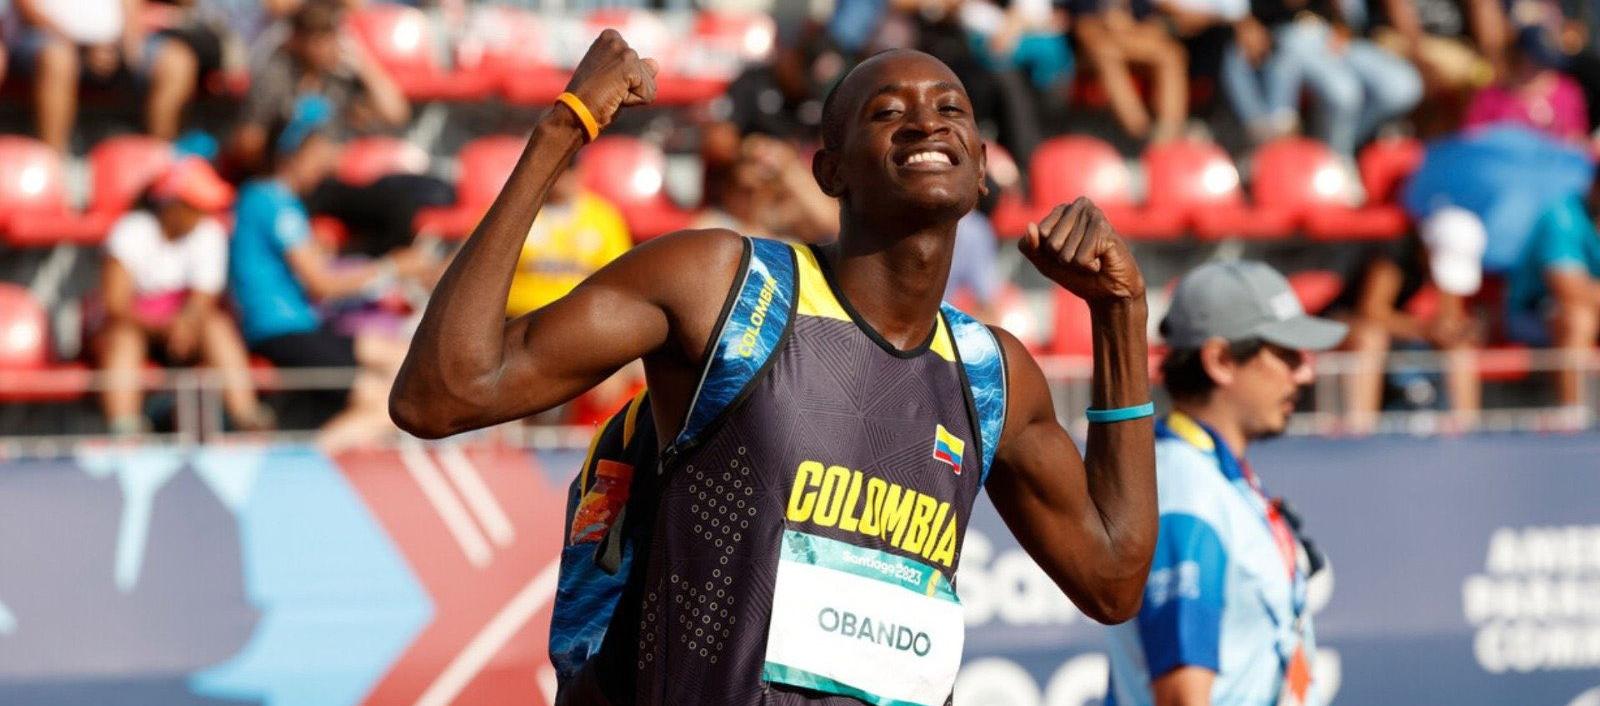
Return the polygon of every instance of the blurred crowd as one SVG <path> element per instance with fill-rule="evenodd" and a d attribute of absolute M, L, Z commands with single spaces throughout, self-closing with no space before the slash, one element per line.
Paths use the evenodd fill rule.
<path fill-rule="evenodd" d="M 1330 156 L 1340 208 L 1377 200 L 1357 159 L 1373 140 L 1430 139 L 1407 168 L 1417 175 L 1386 198 L 1405 211 L 1405 226 L 1388 237 L 1343 244 L 1339 284 L 1310 305 L 1353 323 L 1347 347 L 1364 362 L 1346 373 L 1345 423 L 1351 432 L 1371 431 L 1381 410 L 1407 391 L 1382 365 L 1393 350 L 1436 349 L 1448 360 L 1435 396 L 1463 429 L 1477 423 L 1481 381 L 1473 353 L 1488 345 L 1556 348 L 1574 362 L 1556 377 L 1553 394 L 1573 427 L 1589 424 L 1581 363 L 1600 339 L 1600 240 L 1594 225 L 1600 190 L 1591 189 L 1600 93 L 1600 3 L 1587 0 L 803 0 L 710 3 L 696 12 L 761 18 L 736 54 L 757 60 L 735 65 L 704 91 L 619 130 L 671 143 L 695 170 L 689 197 L 666 198 L 661 181 L 685 182 L 675 168 L 618 180 L 582 155 L 557 184 L 528 237 L 507 305 L 508 318 L 536 311 L 642 239 L 679 227 L 729 227 L 748 234 L 824 243 L 837 228 L 836 204 L 818 190 L 809 172 L 827 90 L 858 60 L 889 47 L 916 47 L 947 62 L 966 85 L 989 146 L 990 197 L 960 225 L 949 295 L 987 320 L 999 322 L 1015 304 L 996 254 L 1035 203 L 1039 147 L 1065 133 L 1092 135 L 1130 163 L 1172 144 L 1216 144 L 1245 166 L 1256 149 L 1301 136 L 1319 141 Z M 279 425 L 281 408 L 262 403 L 251 367 L 359 370 L 351 388 L 311 396 L 324 443 L 338 447 L 390 432 L 384 401 L 414 315 L 459 239 L 487 207 L 499 183 L 477 169 L 514 158 L 519 142 L 460 149 L 458 174 L 425 167 L 430 154 L 400 151 L 375 170 L 344 170 L 359 137 L 416 133 L 420 103 L 497 101 L 449 95 L 449 85 L 422 89 L 411 69 L 380 57 L 352 19 L 390 4 L 346 0 L 0 0 L 0 84 L 43 145 L 68 162 L 78 159 L 87 95 L 141 100 L 142 131 L 172 146 L 172 156 L 139 185 L 137 201 L 105 228 L 98 284 L 87 298 L 91 362 L 106 372 L 101 404 L 109 430 L 133 435 L 152 426 L 140 391 L 146 367 L 198 364 L 217 369 L 230 428 L 263 431 Z M 514 5 L 423 0 L 424 42 L 445 37 L 441 77 L 487 53 L 539 54 L 559 91 L 562 57 L 574 58 L 573 26 Z M 643 383 L 639 370 L 629 368 L 568 413 L 578 422 L 601 418 Z M 555 27 L 530 44 L 485 10 L 507 8 Z M 202 102 L 229 105 L 227 121 L 202 124 L 189 117 Z M 536 71 L 517 69 L 505 85 L 534 91 Z M 653 194 L 644 206 L 627 200 L 629 189 Z M 418 43 L 397 24 L 390 40 Z"/>

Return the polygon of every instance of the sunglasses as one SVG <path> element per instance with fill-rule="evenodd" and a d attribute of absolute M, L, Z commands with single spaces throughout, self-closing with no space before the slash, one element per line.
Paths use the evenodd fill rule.
<path fill-rule="evenodd" d="M 1271 354 L 1282 362 L 1291 370 L 1297 370 L 1307 362 L 1309 355 L 1303 351 L 1297 350 L 1268 343 L 1263 345 L 1262 350 Z"/>

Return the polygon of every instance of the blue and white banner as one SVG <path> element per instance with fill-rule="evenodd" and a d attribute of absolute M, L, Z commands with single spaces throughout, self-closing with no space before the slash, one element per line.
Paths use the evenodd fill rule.
<path fill-rule="evenodd" d="M 580 454 L 416 443 L 397 450 L 325 456 L 310 448 L 290 445 L 85 450 L 69 457 L 0 459 L 0 705 L 171 705 L 549 704 L 555 679 L 544 652 L 562 525 L 561 497 Z M 1600 436 L 1502 435 L 1455 439 L 1280 440 L 1259 444 L 1249 455 L 1271 492 L 1289 497 L 1331 563 L 1311 595 L 1318 633 L 1317 678 L 1332 703 L 1341 705 L 1600 706 Z M 1104 695 L 1103 630 L 1077 612 L 1018 546 L 987 502 L 981 500 L 967 537 L 958 583 L 967 629 L 956 702 L 962 706 L 1094 706 Z"/>
<path fill-rule="evenodd" d="M 1311 589 L 1320 652 L 1314 660 L 1319 685 L 1331 703 L 1364 706 L 1447 704 L 1458 706 L 1600 706 L 1600 436 L 1495 435 L 1453 439 L 1372 438 L 1357 440 L 1286 439 L 1260 443 L 1249 454 L 1270 493 L 1287 497 L 1305 520 L 1307 533 L 1331 560 Z M 1107 676 L 1102 629 L 1076 612 L 1016 545 L 992 508 L 984 501 L 972 521 L 957 583 L 969 620 L 964 669 L 955 693 L 960 706 L 1089 706 L 1101 703 Z"/>

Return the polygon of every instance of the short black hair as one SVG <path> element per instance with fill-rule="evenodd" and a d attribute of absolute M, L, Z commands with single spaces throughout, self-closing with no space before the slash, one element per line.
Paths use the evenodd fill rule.
<path fill-rule="evenodd" d="M 1163 359 L 1160 366 L 1164 386 L 1172 400 L 1203 401 L 1216 387 L 1216 383 L 1206 371 L 1198 348 L 1170 350 Z M 1257 337 L 1230 342 L 1228 348 L 1229 357 L 1236 362 L 1244 362 L 1253 358 L 1265 349 L 1266 343 Z"/>
<path fill-rule="evenodd" d="M 301 6 L 290 18 L 290 24 L 295 33 L 300 35 L 332 33 L 338 31 L 343 15 L 343 6 L 335 0 L 311 0 Z"/>

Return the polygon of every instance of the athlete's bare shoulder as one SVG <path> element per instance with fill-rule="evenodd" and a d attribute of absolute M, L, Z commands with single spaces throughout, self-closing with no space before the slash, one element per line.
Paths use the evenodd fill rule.
<path fill-rule="evenodd" d="M 1002 450 L 1014 436 L 1013 432 L 1022 430 L 1029 424 L 1042 416 L 1054 419 L 1053 404 L 1045 377 L 1038 363 L 1020 340 L 1013 334 L 998 325 L 989 325 L 1000 346 L 1006 372 L 1006 390 L 1007 394 L 1006 417 L 1001 443 Z"/>
<path fill-rule="evenodd" d="M 743 236 L 731 230 L 714 228 L 678 231 L 649 241 L 633 249 L 609 266 L 602 276 L 611 286 L 626 287 L 654 301 L 667 316 L 671 342 L 668 351 L 678 351 L 684 364 L 698 365 L 738 273 L 746 246 Z"/>

